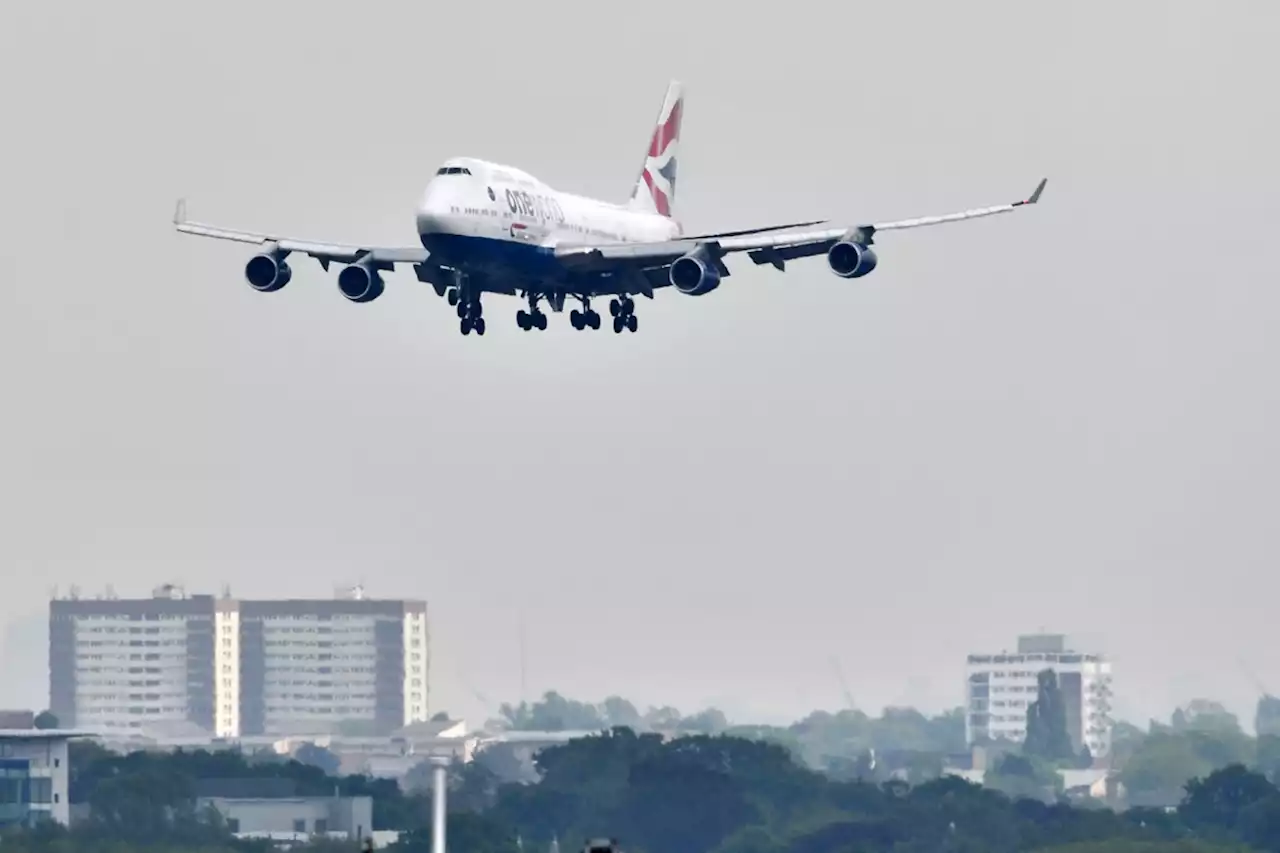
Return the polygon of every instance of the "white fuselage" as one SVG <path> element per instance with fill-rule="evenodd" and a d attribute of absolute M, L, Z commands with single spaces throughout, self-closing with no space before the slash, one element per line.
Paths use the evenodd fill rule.
<path fill-rule="evenodd" d="M 425 189 L 417 213 L 417 230 L 425 247 L 480 262 L 491 260 L 505 266 L 547 257 L 557 246 L 606 242 L 659 242 L 679 238 L 682 228 L 674 219 L 555 190 L 520 169 L 470 158 L 454 158 L 443 164 Z"/>

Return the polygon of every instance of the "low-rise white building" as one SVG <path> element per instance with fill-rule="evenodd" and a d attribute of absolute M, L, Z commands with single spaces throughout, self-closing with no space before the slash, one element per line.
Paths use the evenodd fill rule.
<path fill-rule="evenodd" d="M 52 820 L 64 825 L 70 824 L 68 748 L 70 739 L 87 735 L 80 732 L 66 730 L 0 729 L 0 826 L 15 825 L 30 825 L 45 820 Z"/>

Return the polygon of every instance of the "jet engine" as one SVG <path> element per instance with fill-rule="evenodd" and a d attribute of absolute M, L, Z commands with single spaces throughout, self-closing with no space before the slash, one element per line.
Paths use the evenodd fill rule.
<path fill-rule="evenodd" d="M 827 258 L 830 269 L 837 275 L 843 278 L 858 278 L 864 276 L 874 270 L 877 264 L 876 252 L 867 246 L 845 237 L 828 249 Z"/>
<path fill-rule="evenodd" d="M 292 275 L 292 270 L 284 260 L 272 254 L 263 253 L 255 256 L 248 261 L 245 268 L 245 275 L 251 287 L 260 292 L 274 292 L 279 290 L 290 282 Z"/>
<path fill-rule="evenodd" d="M 706 248 L 701 246 L 672 262 L 669 271 L 669 279 L 672 285 L 683 294 L 697 296 L 703 295 L 717 289 L 722 281 L 719 265 Z"/>
<path fill-rule="evenodd" d="M 340 273 L 338 277 L 338 286 L 343 295 L 349 300 L 356 303 L 368 303 L 378 298 L 384 291 L 384 283 L 379 271 L 364 263 L 357 263 L 346 267 Z"/>

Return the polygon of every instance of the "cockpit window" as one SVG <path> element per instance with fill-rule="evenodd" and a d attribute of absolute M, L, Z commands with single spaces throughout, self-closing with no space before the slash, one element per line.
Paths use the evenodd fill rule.
<path fill-rule="evenodd" d="M 436 174 L 439 175 L 450 175 L 457 174 L 472 175 L 469 169 L 465 167 L 455 167 L 443 167 L 439 168 Z"/>

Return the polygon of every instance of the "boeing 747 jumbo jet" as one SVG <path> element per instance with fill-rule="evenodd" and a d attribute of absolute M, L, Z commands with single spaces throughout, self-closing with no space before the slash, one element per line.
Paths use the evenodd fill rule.
<path fill-rule="evenodd" d="M 333 262 L 345 264 L 336 281 L 343 296 L 355 303 L 369 303 L 384 294 L 384 273 L 410 264 L 420 281 L 428 283 L 457 310 L 462 335 L 486 333 L 480 298 L 487 293 L 519 296 L 528 302 L 515 316 L 520 329 L 547 329 L 543 301 L 557 314 L 570 296 L 582 306 L 569 313 L 574 329 L 600 329 L 601 319 L 592 300 L 608 298 L 614 333 L 637 330 L 634 294 L 653 298 L 654 291 L 670 285 L 683 295 L 701 296 L 717 289 L 730 271 L 723 261 L 728 254 L 745 252 L 752 261 L 784 270 L 787 261 L 825 254 L 830 271 L 843 278 L 860 278 L 878 265 L 872 239 L 879 232 L 952 222 L 1009 212 L 1038 201 L 1047 181 L 1043 180 L 1027 200 L 943 215 L 883 223 L 839 226 L 823 220 L 687 236 L 674 213 L 680 131 L 685 108 L 682 84 L 670 83 L 635 187 L 628 202 L 616 204 L 558 191 L 516 168 L 464 156 L 446 161 L 427 184 L 415 216 L 421 247 L 387 247 L 326 243 L 230 229 L 189 221 L 181 200 L 173 219 L 178 232 L 257 245 L 258 251 L 244 267 L 249 285 L 260 292 L 276 292 L 291 282 L 290 254 L 314 257 L 326 271 Z"/>

